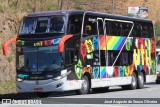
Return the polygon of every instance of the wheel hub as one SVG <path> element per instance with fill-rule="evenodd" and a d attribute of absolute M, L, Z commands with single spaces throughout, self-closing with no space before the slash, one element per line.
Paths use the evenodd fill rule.
<path fill-rule="evenodd" d="M 143 77 L 141 76 L 139 76 L 140 83 L 143 84 L 144 82 Z"/>
<path fill-rule="evenodd" d="M 82 90 L 86 90 L 87 88 L 87 83 L 84 79 L 82 85 Z"/>

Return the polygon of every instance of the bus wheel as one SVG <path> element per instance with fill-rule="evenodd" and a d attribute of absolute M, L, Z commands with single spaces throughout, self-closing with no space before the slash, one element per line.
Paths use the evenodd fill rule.
<path fill-rule="evenodd" d="M 131 84 L 129 85 L 129 89 L 133 90 L 137 88 L 137 77 L 135 73 L 136 72 L 133 72 L 132 77 Z"/>
<path fill-rule="evenodd" d="M 138 84 L 137 82 L 137 88 L 139 89 L 143 88 L 144 84 L 144 76 L 142 72 L 141 71 L 138 75 L 138 81 L 137 79 Z"/>
<path fill-rule="evenodd" d="M 50 94 L 50 92 L 41 92 L 37 93 L 37 96 L 41 98 L 45 98 L 49 96 Z"/>
<path fill-rule="evenodd" d="M 100 93 L 107 92 L 109 89 L 109 87 L 104 87 L 100 88 L 93 88 L 92 91 L 96 93 Z"/>
<path fill-rule="evenodd" d="M 90 88 L 89 87 L 89 81 L 87 76 L 83 76 L 82 79 L 83 80 L 82 85 L 80 90 L 76 90 L 76 93 L 79 94 L 85 94 L 89 93 Z"/>

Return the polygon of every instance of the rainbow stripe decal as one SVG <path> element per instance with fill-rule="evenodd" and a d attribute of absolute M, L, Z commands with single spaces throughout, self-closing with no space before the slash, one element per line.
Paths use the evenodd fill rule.
<path fill-rule="evenodd" d="M 107 77 L 106 74 L 107 76 L 106 71 L 106 67 L 100 67 L 100 78 L 106 78 Z"/>
<path fill-rule="evenodd" d="M 100 50 L 106 50 L 106 49 L 105 36 L 99 36 L 100 44 Z"/>
<path fill-rule="evenodd" d="M 107 36 L 106 40 L 107 38 L 106 42 L 107 40 L 107 50 L 121 50 L 123 45 L 124 45 L 125 41 L 126 41 L 127 37 L 123 37 L 113 36 Z"/>

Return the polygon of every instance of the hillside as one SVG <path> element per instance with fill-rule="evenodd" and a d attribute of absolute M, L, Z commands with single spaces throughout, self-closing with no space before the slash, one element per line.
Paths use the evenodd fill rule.
<path fill-rule="evenodd" d="M 56 10 L 60 9 L 64 10 L 71 9 L 79 9 L 90 10 L 99 12 L 112 13 L 112 0 L 0 0 L 0 42 L 1 46 L 7 40 L 16 36 L 18 29 L 19 24 L 23 16 L 27 14 L 28 13 L 40 11 Z M 5 92 L 4 91 L 3 87 L 1 87 L 2 83 L 6 83 L 12 81 L 13 81 L 14 84 L 15 76 L 15 43 L 13 43 L 13 44 L 9 46 L 9 52 L 7 57 L 6 55 L 6 57 L 2 55 L 2 51 L 0 51 L 0 92 L 1 94 L 3 89 L 3 93 L 16 92 L 15 91 L 15 85 L 10 85 Z M 152 20 L 154 22 L 158 20 L 160 20 L 160 0 L 115 0 L 115 8 L 114 13 L 117 14 L 123 15 L 127 15 L 128 9 L 127 11 L 128 7 L 140 6 L 144 6 L 148 7 L 149 11 L 149 16 L 148 18 Z M 14 88 L 13 90 L 8 90 L 11 89 Z"/>

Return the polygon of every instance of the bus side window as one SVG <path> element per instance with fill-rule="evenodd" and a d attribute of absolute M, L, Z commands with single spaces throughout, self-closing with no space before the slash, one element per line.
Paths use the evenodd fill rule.
<path fill-rule="evenodd" d="M 128 57 L 129 59 L 128 53 L 127 52 L 123 52 L 121 53 L 122 65 L 127 65 L 129 62 Z"/>
<path fill-rule="evenodd" d="M 149 37 L 149 31 L 148 33 L 149 30 L 147 25 L 145 24 L 143 24 L 142 29 L 142 37 L 147 38 Z"/>
<path fill-rule="evenodd" d="M 115 66 L 127 66 L 131 64 L 133 59 L 132 54 L 133 56 L 133 52 L 129 51 L 124 51 L 126 52 L 122 51 L 117 60 L 116 59 L 118 55 L 119 53 L 119 51 L 108 51 L 108 66 L 112 66 L 112 65 Z M 115 64 L 113 65 L 113 64 L 115 60 L 116 60 Z"/>
<path fill-rule="evenodd" d="M 119 65 L 124 66 L 132 65 L 131 64 L 133 59 L 132 55 L 134 54 L 130 51 L 122 51 L 120 56 L 122 63 Z"/>
<path fill-rule="evenodd" d="M 135 33 L 134 37 L 142 37 L 142 28 L 141 24 L 140 24 L 136 22 L 134 28 Z"/>
<path fill-rule="evenodd" d="M 122 23 L 123 31 L 122 37 L 123 36 L 129 36 L 127 35 L 131 36 L 129 34 L 131 30 L 132 26 L 132 24 L 130 23 Z"/>
<path fill-rule="evenodd" d="M 88 35 L 84 35 L 84 36 L 97 35 L 98 34 L 97 27 L 97 18 L 95 16 L 87 15 L 86 14 L 84 25 L 84 29 L 83 33 Z"/>
<path fill-rule="evenodd" d="M 154 33 L 153 29 L 153 25 L 152 24 L 148 24 L 148 36 L 149 38 L 153 38 L 154 36 L 153 31 Z"/>
<path fill-rule="evenodd" d="M 101 66 L 106 66 L 106 62 L 105 51 L 103 50 L 101 50 L 100 53 L 101 62 Z"/>
<path fill-rule="evenodd" d="M 118 23 L 113 21 L 111 21 L 110 24 L 111 28 L 110 31 L 112 36 L 118 36 Z"/>
<path fill-rule="evenodd" d="M 105 29 L 106 35 L 110 35 L 110 28 L 109 24 L 110 22 L 106 20 L 105 21 Z"/>
<path fill-rule="evenodd" d="M 136 34 L 135 27 L 133 27 L 130 37 L 136 37 Z"/>
<path fill-rule="evenodd" d="M 108 52 L 108 66 L 112 66 L 112 56 L 113 56 L 109 50 Z"/>
<path fill-rule="evenodd" d="M 75 25 L 73 24 L 69 24 L 68 28 L 69 26 L 69 33 L 74 34 L 75 32 Z"/>
<path fill-rule="evenodd" d="M 98 22 L 98 35 L 104 35 L 103 22 L 103 20 L 99 19 Z"/>
<path fill-rule="evenodd" d="M 68 24 L 68 28 L 67 33 L 70 34 L 76 34 L 81 33 L 81 27 L 82 29 L 81 25 L 82 27 L 82 15 L 80 14 L 73 14 L 75 15 L 71 15 L 69 18 Z"/>
<path fill-rule="evenodd" d="M 112 66 L 117 57 L 118 53 L 117 51 L 108 51 L 108 66 Z M 115 64 L 116 65 L 120 65 L 117 63 L 119 63 L 118 59 Z"/>
<path fill-rule="evenodd" d="M 110 25 L 111 27 L 110 31 L 112 36 L 122 36 L 122 23 L 117 21 L 110 21 Z"/>
<path fill-rule="evenodd" d="M 118 35 L 121 36 L 125 36 L 123 34 L 123 30 L 122 23 L 121 22 L 117 22 L 119 23 L 118 26 Z"/>

